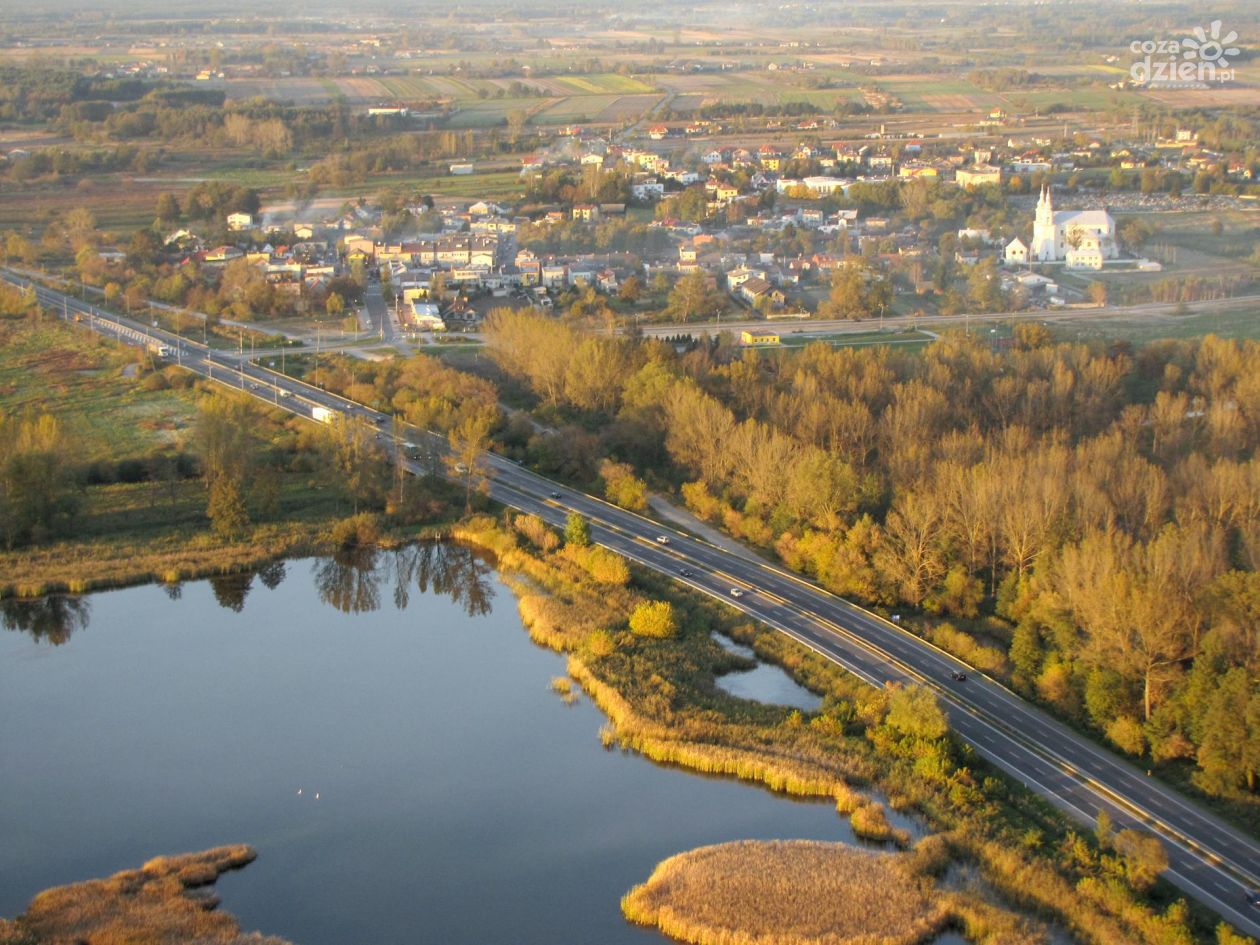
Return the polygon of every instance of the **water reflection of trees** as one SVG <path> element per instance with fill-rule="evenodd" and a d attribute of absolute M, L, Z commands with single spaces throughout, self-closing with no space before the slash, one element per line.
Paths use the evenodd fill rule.
<path fill-rule="evenodd" d="M 214 576 L 208 579 L 213 595 L 220 606 L 238 613 L 243 611 L 246 598 L 252 587 L 254 572 L 246 571 Z"/>
<path fill-rule="evenodd" d="M 29 633 L 38 641 L 45 641 L 55 645 L 66 643 L 74 632 L 86 629 L 90 618 L 90 604 L 87 598 L 63 595 L 50 595 L 35 599 L 19 599 L 7 598 L 0 601 L 0 624 L 4 629 Z"/>
<path fill-rule="evenodd" d="M 490 580 L 491 566 L 470 549 L 455 544 L 434 542 L 418 544 L 390 552 L 378 552 L 366 549 L 344 551 L 315 563 L 314 574 L 317 590 L 322 600 L 344 613 L 361 613 L 375 611 L 382 606 L 382 585 L 392 584 L 393 603 L 400 611 L 408 606 L 413 588 L 425 593 L 432 591 L 452 598 L 472 617 L 490 612 L 493 598 L 493 588 Z"/>
<path fill-rule="evenodd" d="M 316 587 L 322 601 L 345 613 L 368 613 L 382 607 L 382 587 L 392 585 L 392 601 L 400 611 L 409 605 L 412 591 L 431 592 L 450 597 L 471 617 L 489 613 L 493 603 L 492 565 L 469 548 L 451 543 L 431 541 L 387 552 L 364 549 L 345 551 L 315 562 L 314 573 Z M 68 642 L 72 634 L 87 627 L 90 619 L 90 603 L 87 597 L 52 595 L 34 599 L 0 599 L 0 628 L 29 633 L 36 639 L 58 645 Z M 285 562 L 274 562 L 256 570 L 214 576 L 207 580 L 217 604 L 238 613 L 242 611 L 255 579 L 273 591 L 288 575 Z M 183 585 L 174 582 L 161 585 L 164 592 L 173 600 L 181 600 Z"/>
<path fill-rule="evenodd" d="M 354 549 L 341 551 L 328 558 L 318 560 L 314 568 L 315 584 L 322 601 L 345 613 L 361 613 L 374 611 L 380 608 L 380 576 L 377 569 L 377 552 L 371 549 Z"/>

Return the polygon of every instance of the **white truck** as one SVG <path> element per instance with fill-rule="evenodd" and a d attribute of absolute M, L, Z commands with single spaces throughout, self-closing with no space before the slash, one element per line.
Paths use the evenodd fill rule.
<path fill-rule="evenodd" d="M 315 421 L 328 424 L 333 422 L 333 420 L 336 415 L 336 411 L 322 406 L 314 406 L 312 409 L 312 417 Z"/>

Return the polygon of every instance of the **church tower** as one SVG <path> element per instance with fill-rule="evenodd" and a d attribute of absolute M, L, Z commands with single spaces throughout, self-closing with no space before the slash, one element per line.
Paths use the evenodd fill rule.
<path fill-rule="evenodd" d="M 1050 188 L 1048 184 L 1042 187 L 1036 210 L 1030 256 L 1039 261 L 1053 261 L 1057 259 L 1057 229 L 1055 223 Z"/>

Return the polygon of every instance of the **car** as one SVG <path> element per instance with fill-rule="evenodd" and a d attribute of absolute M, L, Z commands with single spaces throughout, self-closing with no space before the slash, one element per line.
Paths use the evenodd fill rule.
<path fill-rule="evenodd" d="M 730 596 L 737 599 L 744 597 L 746 592 L 742 589 L 737 587 L 732 587 L 729 592 Z"/>
<path fill-rule="evenodd" d="M 1254 909 L 1260 910 L 1260 890 L 1251 890 L 1246 893 L 1246 901 L 1249 906 Z"/>
<path fill-rule="evenodd" d="M 679 569 L 679 575 L 685 578 L 690 578 L 694 576 L 694 572 L 690 569 L 685 567 Z"/>
<path fill-rule="evenodd" d="M 891 615 L 891 621 L 899 624 L 901 621 L 901 616 L 898 612 Z"/>
<path fill-rule="evenodd" d="M 656 543 L 660 545 L 669 545 L 670 541 L 669 537 L 664 535 L 660 535 L 655 538 Z"/>
<path fill-rule="evenodd" d="M 562 494 L 557 491 L 553 491 L 549 493 L 549 498 L 554 500 L 558 500 L 562 498 Z"/>
<path fill-rule="evenodd" d="M 967 680 L 967 676 L 965 672 L 957 671 L 951 671 L 951 678 L 955 681 L 959 682 L 963 682 Z"/>
<path fill-rule="evenodd" d="M 280 390 L 279 396 L 283 398 L 288 398 L 292 396 L 291 392 L 287 390 Z"/>

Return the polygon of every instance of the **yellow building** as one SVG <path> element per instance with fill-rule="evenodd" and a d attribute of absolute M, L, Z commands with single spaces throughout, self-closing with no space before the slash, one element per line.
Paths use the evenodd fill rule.
<path fill-rule="evenodd" d="M 741 332 L 740 339 L 741 346 L 777 346 L 780 342 L 780 335 L 776 333 L 760 331 L 755 333 L 746 330 Z"/>

